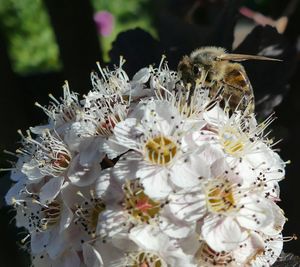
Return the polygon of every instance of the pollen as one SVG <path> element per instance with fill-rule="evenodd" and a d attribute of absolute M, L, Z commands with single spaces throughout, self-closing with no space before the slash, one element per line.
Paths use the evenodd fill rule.
<path fill-rule="evenodd" d="M 148 141 L 145 145 L 145 153 L 147 158 L 151 163 L 161 165 L 165 165 L 169 163 L 175 156 L 177 152 L 177 147 L 175 143 L 170 139 L 164 136 L 158 136 L 148 140 Z"/>
<path fill-rule="evenodd" d="M 160 210 L 160 203 L 151 199 L 151 198 L 144 193 L 143 188 L 139 185 L 138 181 L 127 181 L 122 190 L 125 192 L 125 197 L 124 206 L 128 213 L 135 219 L 141 222 L 149 223 L 151 219 L 156 217 Z"/>

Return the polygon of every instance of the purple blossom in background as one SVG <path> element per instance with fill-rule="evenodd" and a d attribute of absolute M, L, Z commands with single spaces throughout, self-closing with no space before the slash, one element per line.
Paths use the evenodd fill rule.
<path fill-rule="evenodd" d="M 110 12 L 106 11 L 100 11 L 96 13 L 95 12 L 94 18 L 97 28 L 99 34 L 103 36 L 109 36 L 111 33 L 113 29 L 114 23 L 114 17 Z"/>

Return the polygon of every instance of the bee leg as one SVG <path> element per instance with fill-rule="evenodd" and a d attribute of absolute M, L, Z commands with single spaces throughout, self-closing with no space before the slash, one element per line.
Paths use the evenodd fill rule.
<path fill-rule="evenodd" d="M 223 99 L 223 96 L 222 96 L 224 92 L 225 88 L 224 86 L 221 86 L 218 90 L 216 94 L 215 94 L 210 102 L 205 106 L 205 110 L 210 110 L 218 103 Z"/>
<path fill-rule="evenodd" d="M 192 83 L 187 83 L 186 85 L 187 93 L 188 91 L 187 104 L 190 105 L 191 103 L 191 101 L 194 94 L 196 85 L 195 82 L 190 82 Z"/>

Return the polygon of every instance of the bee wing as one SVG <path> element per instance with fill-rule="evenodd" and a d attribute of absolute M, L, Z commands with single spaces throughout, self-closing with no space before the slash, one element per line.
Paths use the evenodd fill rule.
<path fill-rule="evenodd" d="M 218 55 L 217 59 L 222 60 L 238 61 L 253 60 L 259 60 L 276 61 L 281 61 L 283 60 L 271 58 L 263 56 L 256 55 L 252 55 L 236 54 L 223 54 L 219 56 Z"/>

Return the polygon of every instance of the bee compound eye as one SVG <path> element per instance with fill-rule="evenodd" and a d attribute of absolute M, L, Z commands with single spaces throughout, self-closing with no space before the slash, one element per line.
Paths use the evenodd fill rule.
<path fill-rule="evenodd" d="M 195 75 L 199 75 L 201 72 L 201 68 L 199 66 L 195 65 L 193 67 L 193 72 Z"/>

